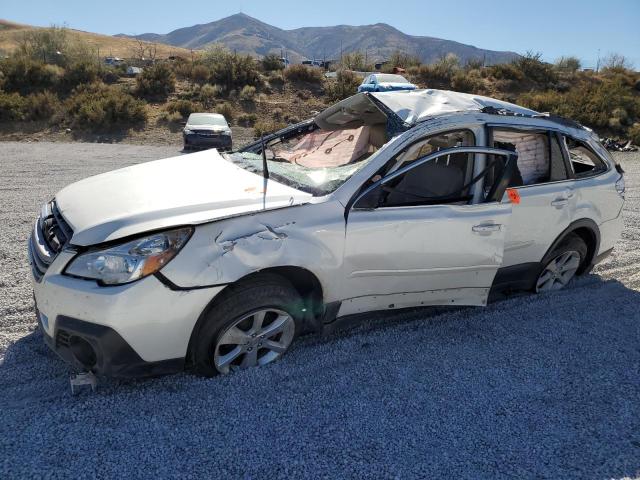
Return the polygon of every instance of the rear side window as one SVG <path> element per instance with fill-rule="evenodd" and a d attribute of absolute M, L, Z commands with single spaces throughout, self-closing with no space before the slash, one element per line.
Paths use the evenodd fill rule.
<path fill-rule="evenodd" d="M 512 180 L 510 187 L 533 185 L 564 180 L 569 177 L 562 153 L 561 146 L 556 135 L 550 132 L 524 131 L 512 129 L 494 129 L 492 133 L 493 147 L 517 152 L 518 156 L 516 176 Z"/>
<path fill-rule="evenodd" d="M 571 167 L 576 177 L 581 178 L 597 174 L 606 170 L 606 165 L 595 152 L 594 152 L 584 143 L 569 137 L 564 137 L 569 155 Z"/>

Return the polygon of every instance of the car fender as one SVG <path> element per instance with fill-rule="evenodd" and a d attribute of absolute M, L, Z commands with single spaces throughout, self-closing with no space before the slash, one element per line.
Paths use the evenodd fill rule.
<path fill-rule="evenodd" d="M 308 270 L 317 277 L 322 287 L 326 302 L 340 298 L 341 273 L 345 230 L 344 209 L 340 203 L 334 200 L 267 211 L 228 219 L 197 226 L 193 236 L 177 257 L 160 272 L 170 288 L 187 290 L 234 283 L 248 275 L 268 268 L 281 267 L 299 267 Z"/>

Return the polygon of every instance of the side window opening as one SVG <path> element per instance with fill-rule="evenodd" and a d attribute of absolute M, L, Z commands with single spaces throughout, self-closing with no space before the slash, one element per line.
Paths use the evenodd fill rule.
<path fill-rule="evenodd" d="M 606 170 L 606 166 L 602 160 L 584 143 L 566 136 L 565 141 L 569 155 L 570 163 L 576 177 L 587 177 L 601 172 Z"/>
<path fill-rule="evenodd" d="M 516 173 L 511 181 L 510 187 L 526 186 L 564 180 L 568 178 L 561 147 L 555 134 L 548 132 L 539 132 L 521 131 L 506 129 L 494 129 L 492 133 L 493 137 L 493 147 L 517 152 L 518 156 Z"/>
<path fill-rule="evenodd" d="M 454 153 L 440 157 L 421 165 L 383 186 L 379 193 L 378 206 L 394 206 L 430 205 L 440 203 L 468 203 L 471 199 L 471 185 L 467 185 L 472 178 L 474 169 L 474 155 L 465 153 Z M 471 130 L 457 130 L 429 136 L 414 143 L 398 154 L 377 173 L 365 187 L 378 180 L 384 176 L 410 164 L 417 160 L 435 152 L 453 147 L 470 146 L 475 146 L 475 138 Z"/>

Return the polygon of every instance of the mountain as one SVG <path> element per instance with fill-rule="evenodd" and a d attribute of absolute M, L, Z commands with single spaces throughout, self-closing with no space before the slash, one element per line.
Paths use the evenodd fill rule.
<path fill-rule="evenodd" d="M 487 50 L 453 41 L 430 37 L 408 35 L 387 24 L 381 23 L 372 25 L 354 26 L 343 25 L 324 27 L 306 27 L 290 30 L 284 30 L 267 24 L 245 14 L 240 13 L 210 23 L 196 25 L 175 30 L 167 34 L 147 33 L 132 37 L 142 40 L 161 43 L 189 49 L 201 49 L 213 43 L 220 43 L 235 51 L 261 56 L 286 50 L 290 60 L 297 61 L 304 59 L 338 59 L 341 53 L 357 51 L 366 52 L 370 59 L 378 61 L 388 58 L 394 51 L 398 50 L 418 56 L 424 63 L 431 63 L 447 53 L 454 53 L 464 62 L 470 59 L 485 59 L 487 64 L 507 62 L 519 56 L 515 52 Z M 128 37 L 121 33 L 119 37 Z"/>

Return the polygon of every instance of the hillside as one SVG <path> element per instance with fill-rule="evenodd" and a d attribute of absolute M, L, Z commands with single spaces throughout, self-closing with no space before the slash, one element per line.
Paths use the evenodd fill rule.
<path fill-rule="evenodd" d="M 282 50 L 287 50 L 290 60 L 297 61 L 304 59 L 338 59 L 341 53 L 357 51 L 365 52 L 374 60 L 384 60 L 397 50 L 416 55 L 425 63 L 431 63 L 447 53 L 454 53 L 464 62 L 470 59 L 486 59 L 487 64 L 501 63 L 510 61 L 517 57 L 517 53 L 487 50 L 453 41 L 430 37 L 408 35 L 389 25 L 382 23 L 373 25 L 355 26 L 342 25 L 326 27 L 305 27 L 292 30 L 284 30 L 267 24 L 245 14 L 237 14 L 216 21 L 175 30 L 167 34 L 147 33 L 133 37 L 120 34 L 117 38 L 134 38 L 192 49 L 201 49 L 212 43 L 222 43 L 232 50 L 261 56 L 271 52 L 278 53 Z"/>
<path fill-rule="evenodd" d="M 78 37 L 81 41 L 99 50 L 101 55 L 105 56 L 109 55 L 123 57 L 131 57 L 133 52 L 138 44 L 138 39 L 102 35 L 78 30 L 68 29 L 68 33 L 72 36 Z M 38 30 L 43 28 L 28 25 L 24 25 L 0 19 L 0 52 L 10 53 L 17 49 L 24 35 L 34 30 Z M 158 57 L 167 57 L 171 55 L 187 56 L 191 54 L 188 50 L 175 46 L 157 43 L 157 53 Z"/>

